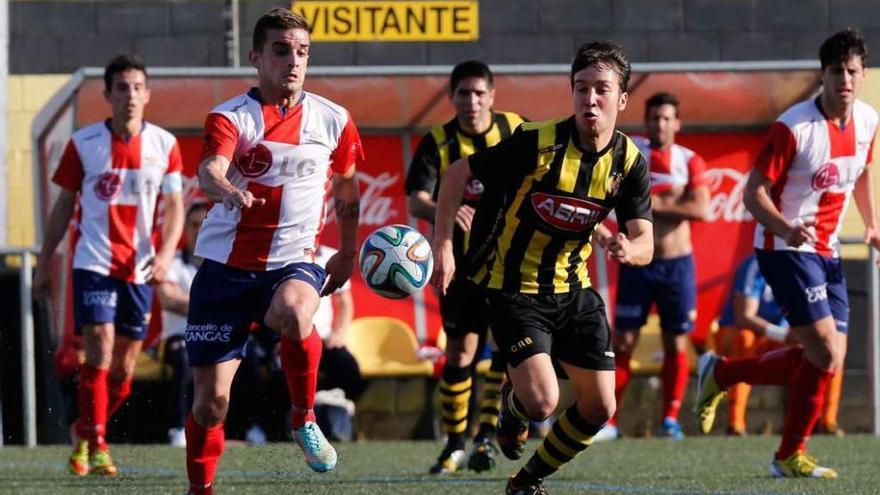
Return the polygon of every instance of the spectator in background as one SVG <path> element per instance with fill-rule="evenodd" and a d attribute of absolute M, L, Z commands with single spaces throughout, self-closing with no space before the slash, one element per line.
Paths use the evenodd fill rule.
<path fill-rule="evenodd" d="M 162 331 L 163 361 L 172 367 L 170 409 L 170 426 L 168 432 L 168 440 L 171 445 L 178 447 L 185 447 L 184 422 L 192 402 L 192 376 L 186 353 L 185 342 L 186 316 L 188 312 L 190 286 L 202 259 L 192 255 L 200 228 L 209 207 L 208 201 L 197 201 L 190 205 L 185 215 L 184 232 L 184 245 L 179 255 L 174 258 L 169 266 L 165 281 L 157 286 L 157 293 L 162 309 Z"/>
<path fill-rule="evenodd" d="M 75 425 L 75 446 L 68 463 L 69 472 L 77 476 L 96 474 L 113 476 L 118 473 L 105 439 L 108 420 L 130 395 L 136 360 L 146 336 L 154 284 L 163 282 L 180 238 L 183 224 L 182 165 L 178 142 L 171 133 L 144 120 L 144 110 L 150 99 L 145 65 L 135 57 L 120 55 L 111 60 L 104 71 L 104 96 L 113 111 L 109 119 L 82 128 L 73 133 L 52 179 L 61 189 L 47 221 L 46 233 L 34 278 L 34 294 L 41 300 L 48 295 L 50 280 L 49 266 L 56 249 L 66 234 L 78 203 L 77 241 L 73 256 L 73 300 L 75 331 L 83 336 L 86 361 L 79 370 L 78 403 L 80 416 Z M 152 235 L 160 192 L 163 198 L 161 245 L 154 246 Z"/>

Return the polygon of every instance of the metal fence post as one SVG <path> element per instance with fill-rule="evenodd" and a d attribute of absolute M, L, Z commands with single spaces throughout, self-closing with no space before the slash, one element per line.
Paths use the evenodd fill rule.
<path fill-rule="evenodd" d="M 27 447 L 35 447 L 37 443 L 36 422 L 36 400 L 34 328 L 32 310 L 32 265 L 31 252 L 26 249 L 21 251 L 20 284 L 20 293 L 22 368 L 24 440 Z"/>
<path fill-rule="evenodd" d="M 867 303 L 868 319 L 868 370 L 872 411 L 872 431 L 875 436 L 880 436 L 880 274 L 877 267 L 878 251 L 869 248 L 869 257 L 867 263 L 867 279 L 868 299 Z"/>

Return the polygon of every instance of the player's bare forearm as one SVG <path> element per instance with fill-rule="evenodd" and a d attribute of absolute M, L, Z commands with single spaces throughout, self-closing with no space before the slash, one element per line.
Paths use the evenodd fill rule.
<path fill-rule="evenodd" d="M 333 333 L 338 334 L 343 343 L 348 330 L 353 320 L 354 308 L 353 297 L 351 291 L 347 290 L 337 292 L 332 296 L 334 307 Z"/>
<path fill-rule="evenodd" d="M 653 229 L 653 223 L 644 219 L 631 219 L 626 222 L 627 234 L 627 238 L 630 244 L 629 259 L 629 264 L 636 266 L 643 266 L 649 264 L 653 257 L 654 246 Z"/>
<path fill-rule="evenodd" d="M 431 194 L 425 191 L 413 191 L 408 198 L 408 205 L 410 214 L 414 217 L 420 219 L 433 223 L 436 215 L 436 202 L 432 199 Z"/>
<path fill-rule="evenodd" d="M 657 218 L 675 221 L 693 220 L 702 221 L 707 218 L 710 195 L 707 187 L 703 186 L 699 186 L 692 191 L 688 191 L 678 198 L 673 199 L 659 198 L 652 195 L 652 213 Z"/>
<path fill-rule="evenodd" d="M 358 182 L 353 166 L 344 177 L 339 175 L 334 177 L 333 185 L 334 203 L 334 208 L 340 234 L 340 251 L 348 255 L 354 255 L 357 250 L 357 233 L 360 211 L 359 189 Z"/>
<path fill-rule="evenodd" d="M 783 239 L 787 238 L 791 225 L 782 215 L 773 203 L 769 194 L 769 189 L 772 184 L 769 180 L 764 177 L 762 173 L 753 169 L 749 176 L 743 195 L 743 201 L 746 208 L 755 218 L 761 224 L 775 235 Z"/>
<path fill-rule="evenodd" d="M 760 301 L 756 298 L 747 296 L 740 293 L 735 293 L 733 300 L 733 307 L 735 319 L 735 325 L 741 329 L 749 329 L 759 334 L 764 334 L 767 327 L 770 323 L 758 315 Z"/>
<path fill-rule="evenodd" d="M 461 203 L 466 185 L 472 176 L 468 162 L 466 158 L 456 161 L 449 167 L 442 180 L 437 202 L 434 223 L 434 241 L 451 241 L 456 213 Z"/>
<path fill-rule="evenodd" d="M 182 236 L 184 220 L 184 207 L 182 193 L 177 192 L 164 195 L 164 207 L 162 230 L 162 243 L 156 255 L 165 257 L 169 259 L 173 257 Z"/>
<path fill-rule="evenodd" d="M 157 295 L 162 309 L 185 317 L 188 313 L 188 306 L 189 300 L 188 293 L 184 291 L 176 284 L 166 282 L 158 285 L 157 290 Z"/>
<path fill-rule="evenodd" d="M 864 224 L 866 230 L 877 230 L 875 201 L 873 187 L 870 175 L 870 169 L 866 168 L 856 182 L 853 192 L 853 198 Z"/>
<path fill-rule="evenodd" d="M 65 189 L 61 189 L 47 221 L 45 236 L 39 257 L 38 264 L 42 266 L 50 260 L 66 233 L 75 208 L 76 200 L 76 193 Z"/>
<path fill-rule="evenodd" d="M 198 170 L 198 174 L 199 186 L 203 193 L 210 199 L 216 202 L 222 202 L 224 194 L 238 189 L 231 184 L 226 177 L 226 173 L 230 163 L 227 158 L 219 155 L 215 155 L 207 158 L 200 163 Z"/>

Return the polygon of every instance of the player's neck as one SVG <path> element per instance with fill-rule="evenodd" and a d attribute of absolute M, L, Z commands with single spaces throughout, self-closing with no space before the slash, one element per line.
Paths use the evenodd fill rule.
<path fill-rule="evenodd" d="M 136 118 L 128 119 L 113 117 L 110 121 L 110 127 L 113 133 L 127 140 L 139 134 L 143 127 L 143 118 Z"/>
<path fill-rule="evenodd" d="M 849 104 L 845 102 L 835 102 L 823 92 L 819 99 L 822 112 L 827 119 L 832 121 L 840 127 L 847 123 L 853 111 L 854 104 Z"/>
<path fill-rule="evenodd" d="M 261 87 L 259 89 L 259 95 L 263 104 L 276 106 L 280 109 L 288 109 L 292 108 L 299 103 L 303 93 L 302 88 L 292 93 L 288 94 Z"/>
<path fill-rule="evenodd" d="M 614 135 L 615 130 L 613 127 L 605 131 L 595 134 L 578 129 L 579 145 L 586 151 L 595 153 L 607 147 L 611 141 Z"/>
<path fill-rule="evenodd" d="M 471 135 L 478 135 L 486 133 L 492 127 L 492 114 L 490 113 L 480 122 L 473 126 L 468 122 L 458 117 L 459 128 L 465 133 Z"/>

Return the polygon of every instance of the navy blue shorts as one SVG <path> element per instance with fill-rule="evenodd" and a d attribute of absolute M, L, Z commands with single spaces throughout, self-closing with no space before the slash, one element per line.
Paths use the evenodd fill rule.
<path fill-rule="evenodd" d="M 663 333 L 680 334 L 690 333 L 693 329 L 696 318 L 696 280 L 694 259 L 691 254 L 677 258 L 656 260 L 644 267 L 635 267 L 627 265 L 620 265 L 616 302 L 615 306 L 616 328 L 620 330 L 639 330 L 646 323 L 651 304 L 656 303 Z"/>
<path fill-rule="evenodd" d="M 146 338 L 152 300 L 153 288 L 148 284 L 136 284 L 83 269 L 73 269 L 73 289 L 75 334 L 82 335 L 82 326 L 105 323 L 114 323 L 115 334 L 142 341 Z"/>
<path fill-rule="evenodd" d="M 195 275 L 191 288 L 186 335 L 186 347 L 191 366 L 214 364 L 244 357 L 251 324 L 255 322 L 262 324 L 274 293 L 280 284 L 289 279 L 299 280 L 308 283 L 320 294 L 327 275 L 322 267 L 313 263 L 295 263 L 276 270 L 256 272 L 236 268 L 205 259 Z"/>
<path fill-rule="evenodd" d="M 792 327 L 803 326 L 832 315 L 839 332 L 848 332 L 849 308 L 845 279 L 840 259 L 824 257 L 818 254 L 794 251 L 782 251 L 756 250 L 758 264 L 763 275 L 773 292 L 775 299 L 786 314 L 786 318 Z"/>

